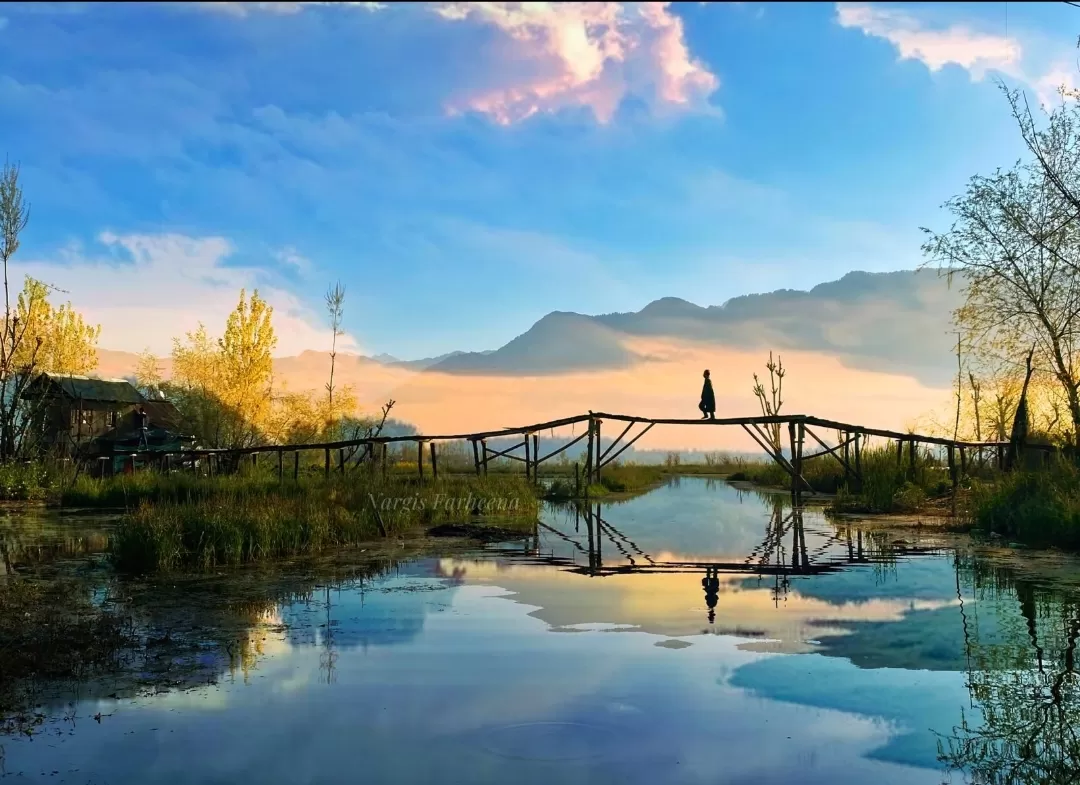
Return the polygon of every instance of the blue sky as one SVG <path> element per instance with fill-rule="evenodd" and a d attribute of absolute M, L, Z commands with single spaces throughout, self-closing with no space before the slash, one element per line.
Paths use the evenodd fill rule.
<path fill-rule="evenodd" d="M 15 266 L 65 288 L 76 305 L 103 324 L 103 347 L 167 351 L 170 337 L 203 320 L 217 331 L 240 286 L 258 286 L 278 308 L 281 353 L 324 346 L 321 294 L 339 277 L 347 287 L 346 328 L 360 350 L 412 357 L 501 346 L 552 309 L 593 313 L 637 309 L 660 296 L 679 296 L 707 306 L 747 292 L 812 286 L 850 271 L 908 269 L 919 263 L 920 226 L 945 223 L 939 206 L 973 174 L 1015 161 L 1021 148 L 995 77 L 1042 97 L 1075 75 L 1080 10 L 1061 4 L 776 4 L 345 4 L 297 3 L 0 5 L 0 152 L 19 162 L 33 215 Z"/>

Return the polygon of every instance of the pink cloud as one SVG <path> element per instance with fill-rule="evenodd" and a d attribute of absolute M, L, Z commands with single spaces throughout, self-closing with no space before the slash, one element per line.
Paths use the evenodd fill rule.
<path fill-rule="evenodd" d="M 669 3 L 480 3 L 443 3 L 434 9 L 446 21 L 480 24 L 496 29 L 499 34 L 488 53 L 497 82 L 493 87 L 463 94 L 448 105 L 451 112 L 478 111 L 505 125 L 517 122 L 536 114 L 571 107 L 588 107 L 602 124 L 609 121 L 626 95 L 635 94 L 657 106 L 688 107 L 702 101 L 718 87 L 719 79 L 691 54 L 686 43 L 682 19 L 671 12 Z"/>
<path fill-rule="evenodd" d="M 885 39 L 895 46 L 901 59 L 914 59 L 924 63 L 930 71 L 937 71 L 949 64 L 959 65 L 969 71 L 974 79 L 980 79 L 989 68 L 1009 74 L 1014 73 L 1022 55 L 1022 47 L 1014 40 L 1001 36 L 977 32 L 963 25 L 953 25 L 943 29 L 929 29 L 923 22 L 904 12 L 865 4 L 839 3 L 837 9 L 837 20 L 842 27 L 860 29 L 864 34 Z"/>

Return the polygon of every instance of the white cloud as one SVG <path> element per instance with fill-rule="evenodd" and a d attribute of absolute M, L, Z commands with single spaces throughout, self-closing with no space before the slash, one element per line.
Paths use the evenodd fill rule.
<path fill-rule="evenodd" d="M 1023 49 L 1016 40 L 1002 36 L 978 32 L 959 24 L 942 29 L 929 29 L 923 22 L 907 13 L 866 4 L 837 3 L 837 20 L 842 27 L 860 29 L 864 34 L 885 39 L 892 43 L 898 51 L 901 59 L 913 59 L 924 63 L 933 73 L 950 64 L 958 65 L 968 70 L 974 79 L 979 80 L 991 69 L 1016 76 Z"/>
<path fill-rule="evenodd" d="M 233 248 L 223 237 L 191 237 L 175 234 L 151 235 L 117 235 L 105 232 L 98 240 L 112 253 L 92 258 L 76 250 L 64 251 L 57 258 L 12 265 L 14 275 L 28 274 L 67 291 L 66 297 L 90 322 L 102 325 L 101 348 L 138 352 L 148 347 L 156 353 L 168 354 L 174 337 L 181 337 L 203 322 L 212 335 L 219 335 L 229 312 L 236 307 L 240 288 L 256 289 L 274 309 L 274 324 L 278 342 L 276 356 L 294 355 L 306 349 L 323 349 L 330 344 L 331 332 L 322 325 L 321 315 L 310 311 L 297 296 L 267 281 L 265 273 L 256 268 L 226 265 Z M 359 351 L 354 340 L 348 336 L 345 351 Z"/>
<path fill-rule="evenodd" d="M 517 3 L 454 3 L 436 5 L 435 12 L 449 22 L 472 22 L 495 28 L 501 34 L 490 55 L 495 62 L 491 71 L 499 76 L 494 87 L 467 93 L 449 105 L 451 112 L 470 110 L 489 115 L 499 123 L 509 124 L 537 114 L 574 106 L 589 107 L 601 123 L 610 120 L 625 95 L 644 92 L 655 106 L 684 107 L 702 103 L 720 85 L 717 77 L 689 53 L 681 18 L 672 13 L 667 2 L 626 4 L 613 2 Z"/>
<path fill-rule="evenodd" d="M 281 15 L 290 15 L 298 13 L 307 7 L 318 6 L 335 6 L 355 8 L 368 11 L 375 11 L 385 9 L 386 5 L 379 2 L 201 2 L 196 4 L 200 9 L 242 18 L 255 13 L 265 13 Z"/>
<path fill-rule="evenodd" d="M 275 252 L 274 257 L 283 266 L 304 277 L 311 272 L 314 266 L 310 260 L 302 255 L 293 246 L 287 246 Z"/>

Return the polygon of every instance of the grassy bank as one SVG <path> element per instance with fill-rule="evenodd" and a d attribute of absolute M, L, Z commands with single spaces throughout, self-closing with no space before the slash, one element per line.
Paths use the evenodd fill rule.
<path fill-rule="evenodd" d="M 973 526 L 986 534 L 996 534 L 1017 541 L 1036 546 L 1054 546 L 1080 551 L 1080 469 L 1066 461 L 1056 461 L 1048 467 L 1040 470 L 1016 472 L 1002 477 L 992 484 L 979 483 L 974 486 L 966 506 Z"/>
<path fill-rule="evenodd" d="M 874 513 L 913 512 L 929 500 L 951 492 L 951 483 L 947 467 L 924 453 L 917 453 L 913 475 L 907 451 L 899 463 L 894 447 L 876 447 L 864 450 L 861 455 L 862 485 L 857 491 L 847 482 L 842 465 L 831 456 L 815 457 L 803 463 L 802 474 L 816 492 L 835 495 L 832 506 L 836 511 Z M 763 462 L 746 462 L 741 469 L 727 477 L 733 481 L 745 481 L 767 487 L 790 488 L 791 478 L 778 464 Z"/>
<path fill-rule="evenodd" d="M 123 571 L 143 572 L 197 569 L 256 562 L 406 535 L 440 522 L 459 521 L 478 514 L 505 526 L 507 521 L 531 525 L 539 512 L 535 488 L 520 477 L 468 477 L 439 479 L 422 484 L 370 475 L 293 483 L 238 477 L 209 478 L 193 484 L 183 475 L 158 477 L 152 493 L 144 494 L 140 505 L 123 518 L 112 540 L 115 565 Z"/>
<path fill-rule="evenodd" d="M 628 463 L 611 465 L 602 469 L 600 481 L 589 486 L 588 493 L 590 497 L 602 496 L 613 493 L 636 493 L 646 491 L 661 483 L 669 473 L 660 465 L 640 465 Z M 580 493 L 584 493 L 585 489 L 575 487 L 575 479 L 558 477 L 546 486 L 544 498 L 551 500 L 563 500 L 573 498 Z"/>

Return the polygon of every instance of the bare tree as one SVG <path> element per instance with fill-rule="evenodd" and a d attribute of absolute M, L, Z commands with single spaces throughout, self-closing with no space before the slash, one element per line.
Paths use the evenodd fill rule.
<path fill-rule="evenodd" d="M 20 166 L 6 162 L 0 172 L 0 261 L 3 267 L 3 276 L 5 307 L 3 329 L 0 335 L 0 460 L 10 460 L 15 454 L 21 433 L 26 430 L 28 417 L 19 415 L 24 391 L 33 377 L 42 338 L 38 335 L 29 347 L 22 344 L 31 320 L 19 318 L 19 309 L 29 314 L 35 311 L 36 302 L 21 302 L 22 309 L 12 308 L 9 280 L 9 262 L 19 248 L 21 235 L 29 221 L 29 207 L 24 201 L 19 179 Z"/>
<path fill-rule="evenodd" d="M 953 314 L 967 344 L 975 354 L 1019 365 L 1031 345 L 1036 347 L 1036 368 L 1045 371 L 1061 389 L 1068 403 L 1075 436 L 1080 420 L 1080 222 L 1073 220 L 1074 210 L 1038 162 L 1018 163 L 1010 169 L 972 178 L 965 193 L 945 203 L 955 219 L 948 231 L 939 234 L 923 229 L 929 236 L 923 247 L 929 263 L 937 263 L 941 273 L 951 279 L 959 273 L 963 284 L 964 304 Z M 1054 149 L 1048 151 L 1055 161 L 1068 158 L 1073 152 Z M 1074 144 L 1080 137 L 1054 137 L 1064 144 Z"/>
<path fill-rule="evenodd" d="M 975 437 L 975 441 L 982 441 L 981 407 L 982 403 L 981 399 L 982 381 L 978 380 L 974 373 L 969 370 L 969 382 L 970 384 L 974 417 Z"/>
<path fill-rule="evenodd" d="M 758 400 L 764 416 L 777 416 L 782 406 L 782 389 L 783 379 L 786 373 L 779 355 L 774 359 L 771 351 L 766 365 L 770 378 L 770 392 L 766 391 L 756 373 L 753 375 L 754 381 L 753 393 Z M 780 423 L 773 423 L 765 426 L 771 445 L 778 453 L 782 450 Z"/>
<path fill-rule="evenodd" d="M 326 306 L 332 331 L 332 346 L 330 354 L 331 362 L 329 380 L 325 386 L 328 396 L 328 412 L 329 424 L 331 432 L 336 428 L 336 420 L 333 406 L 334 386 L 334 376 L 336 361 L 336 339 L 344 333 L 341 328 L 343 316 L 343 307 L 345 296 L 345 287 L 339 282 L 329 289 L 325 297 Z"/>

